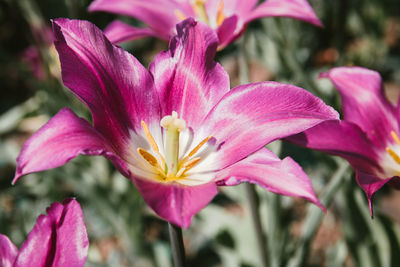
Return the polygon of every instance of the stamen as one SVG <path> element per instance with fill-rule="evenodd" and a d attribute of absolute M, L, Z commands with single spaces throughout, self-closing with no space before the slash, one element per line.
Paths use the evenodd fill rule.
<path fill-rule="evenodd" d="M 183 12 L 177 9 L 174 11 L 175 16 L 180 20 L 181 20 L 181 21 L 186 19 L 186 17 Z"/>
<path fill-rule="evenodd" d="M 220 26 L 222 24 L 226 17 L 225 16 L 223 13 L 224 6 L 224 2 L 225 1 L 221 0 L 219 4 L 217 15 L 217 25 Z"/>
<path fill-rule="evenodd" d="M 197 145 L 182 161 L 183 162 L 187 161 L 188 159 L 197 153 L 200 148 L 210 140 L 213 136 L 211 134 L 210 136 L 206 138 Z"/>
<path fill-rule="evenodd" d="M 151 134 L 146 123 L 143 121 L 141 121 L 142 127 L 146 136 L 146 137 L 154 152 L 159 152 L 159 149 L 157 144 Z"/>
<path fill-rule="evenodd" d="M 141 148 L 138 148 L 137 150 L 140 155 L 141 155 L 143 159 L 151 165 L 155 167 L 159 166 L 158 165 L 158 162 L 156 158 L 148 152 L 145 150 Z"/>
<path fill-rule="evenodd" d="M 195 0 L 193 7 L 194 11 L 198 18 L 207 24 L 209 24 L 208 17 L 205 8 L 205 4 L 204 0 Z"/>
<path fill-rule="evenodd" d="M 187 162 L 186 161 L 183 165 L 184 168 L 189 169 L 195 166 L 201 159 L 200 157 L 196 157 L 192 159 Z"/>
<path fill-rule="evenodd" d="M 146 137 L 148 141 L 154 152 L 155 152 L 161 163 L 161 169 L 164 170 L 165 166 L 165 160 L 163 156 L 162 156 L 160 152 L 157 144 L 151 134 L 146 123 L 143 121 L 141 121 L 141 124 L 144 131 Z"/>
<path fill-rule="evenodd" d="M 391 148 L 387 147 L 386 150 L 390 155 L 396 162 L 396 163 L 400 164 L 400 158 Z"/>
<path fill-rule="evenodd" d="M 393 131 L 390 132 L 390 133 L 395 142 L 400 145 L 400 140 L 396 133 Z"/>

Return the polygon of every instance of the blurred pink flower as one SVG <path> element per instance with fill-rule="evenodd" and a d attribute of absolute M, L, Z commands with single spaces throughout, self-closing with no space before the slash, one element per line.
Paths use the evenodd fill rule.
<path fill-rule="evenodd" d="M 85 263 L 89 244 L 82 211 L 78 202 L 74 199 L 65 199 L 62 204 L 57 202 L 52 204 L 47 210 L 48 215 L 40 215 L 35 225 L 22 245 L 19 251 L 6 235 L 0 235 L 0 266 L 5 267 L 47 266 L 68 267 L 83 267 Z"/>
<path fill-rule="evenodd" d="M 269 142 L 300 132 L 325 120 L 338 118 L 338 114 L 319 99 L 303 89 L 290 85 L 273 82 L 264 82 L 239 86 L 230 90 L 228 75 L 220 65 L 213 60 L 217 47 L 217 35 L 205 24 L 189 19 L 177 25 L 178 35 L 171 39 L 169 51 L 160 53 L 147 70 L 131 55 L 118 46 L 112 45 L 99 29 L 89 22 L 76 20 L 58 19 L 53 22 L 56 48 L 60 57 L 63 81 L 91 110 L 94 126 L 77 116 L 69 109 L 63 109 L 26 142 L 19 157 L 14 183 L 23 175 L 60 166 L 80 154 L 89 155 L 102 155 L 111 160 L 121 173 L 133 181 L 149 206 L 163 219 L 183 227 L 188 227 L 193 216 L 211 201 L 217 192 L 217 185 L 234 185 L 245 181 L 258 184 L 275 193 L 303 197 L 320 206 L 307 176 L 291 158 L 280 159 L 263 147 Z"/>
<path fill-rule="evenodd" d="M 384 94 L 382 80 L 378 72 L 359 67 L 338 67 L 320 75 L 324 77 L 328 77 L 338 89 L 342 99 L 344 121 L 327 121 L 298 135 L 288 138 L 293 142 L 306 147 L 326 152 L 330 154 L 337 155 L 347 159 L 355 170 L 357 182 L 367 195 L 372 215 L 372 202 L 373 194 L 386 183 L 392 179 L 397 180 L 400 175 L 400 141 L 399 137 L 400 132 L 399 119 L 400 106 L 395 107 L 388 101 Z"/>
<path fill-rule="evenodd" d="M 89 7 L 89 11 L 103 11 L 130 16 L 139 19 L 147 24 L 150 28 L 139 28 L 130 26 L 120 21 L 114 21 L 105 29 L 105 33 L 111 42 L 118 43 L 147 36 L 153 36 L 167 40 L 172 36 L 176 34 L 175 29 L 175 25 L 187 18 L 191 17 L 208 24 L 217 33 L 219 41 L 219 48 L 223 48 L 240 36 L 248 23 L 256 19 L 264 17 L 288 17 L 305 21 L 318 26 L 323 26 L 306 0 L 267 0 L 258 5 L 256 0 L 147 0 L 95 0 Z"/>

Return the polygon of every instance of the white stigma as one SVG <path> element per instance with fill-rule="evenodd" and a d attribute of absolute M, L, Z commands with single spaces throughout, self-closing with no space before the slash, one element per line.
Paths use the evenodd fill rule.
<path fill-rule="evenodd" d="M 186 129 L 186 124 L 185 120 L 178 118 L 178 114 L 175 110 L 174 112 L 173 110 L 172 115 L 168 115 L 163 117 L 160 122 L 160 126 L 161 126 L 166 129 L 175 129 L 179 131 L 182 131 Z"/>

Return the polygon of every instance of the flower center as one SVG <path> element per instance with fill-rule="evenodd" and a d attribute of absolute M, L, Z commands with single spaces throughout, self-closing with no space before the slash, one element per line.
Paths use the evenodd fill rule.
<path fill-rule="evenodd" d="M 161 154 L 158 146 L 144 121 L 141 122 L 146 138 L 152 149 L 155 155 L 155 156 L 142 148 L 138 148 L 137 151 L 142 158 L 149 164 L 158 175 L 158 179 L 161 181 L 167 181 L 169 182 L 184 179 L 187 171 L 194 167 L 202 158 L 193 156 L 213 137 L 211 135 L 202 141 L 193 149 L 183 159 L 179 160 L 179 138 L 180 132 L 186 129 L 186 124 L 185 120 L 178 118 L 177 112 L 173 111 L 172 115 L 168 115 L 162 118 L 159 125 L 164 128 L 166 133 L 165 144 L 165 157 Z"/>
<path fill-rule="evenodd" d="M 224 6 L 224 1 L 220 0 L 218 7 L 218 10 L 215 18 L 210 18 L 208 14 L 205 6 L 206 2 L 206 0 L 194 0 L 193 5 L 192 3 L 192 8 L 195 14 L 196 18 L 204 22 L 209 25 L 213 28 L 216 28 L 222 24 L 226 17 L 225 16 L 223 12 Z M 177 16 L 179 20 L 185 20 L 187 16 L 181 11 L 177 9 L 175 12 L 176 18 Z"/>

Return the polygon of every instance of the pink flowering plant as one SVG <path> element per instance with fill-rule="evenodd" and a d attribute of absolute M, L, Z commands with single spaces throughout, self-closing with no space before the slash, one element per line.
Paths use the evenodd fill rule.
<path fill-rule="evenodd" d="M 312 189 L 311 183 L 298 164 L 288 157 L 282 160 L 263 147 L 270 142 L 303 131 L 324 121 L 338 119 L 338 114 L 319 99 L 303 89 L 291 85 L 274 82 L 264 82 L 239 86 L 230 90 L 228 75 L 220 65 L 212 60 L 218 45 L 217 34 L 205 24 L 189 19 L 177 25 L 177 35 L 171 39 L 169 50 L 158 55 L 147 70 L 130 54 L 111 43 L 97 27 L 86 21 L 58 19 L 53 21 L 56 48 L 60 57 L 63 83 L 89 107 L 93 118 L 93 125 L 77 116 L 68 108 L 64 108 L 26 142 L 17 160 L 18 165 L 13 183 L 26 174 L 58 167 L 80 154 L 87 155 L 102 155 L 112 161 L 119 171 L 134 183 L 148 205 L 163 219 L 182 227 L 188 227 L 193 216 L 211 201 L 216 194 L 218 185 L 235 185 L 242 182 L 255 183 L 275 193 L 302 197 L 322 207 Z"/>
<path fill-rule="evenodd" d="M 19 250 L 7 236 L 0 234 L 0 266 L 5 267 L 49 266 L 66 267 L 83 267 L 86 261 L 89 243 L 88 239 L 82 211 L 78 202 L 74 199 L 65 199 L 62 203 L 54 202 L 47 210 L 47 215 L 40 215 L 36 223 Z"/>
<path fill-rule="evenodd" d="M 105 33 L 111 42 L 118 43 L 147 36 L 152 36 L 167 40 L 176 34 L 175 25 L 190 17 L 194 18 L 207 24 L 215 31 L 218 36 L 220 49 L 225 47 L 240 36 L 245 29 L 247 24 L 256 19 L 264 17 L 288 17 L 304 21 L 317 26 L 323 26 L 306 0 L 268 0 L 258 4 L 256 0 L 249 0 L 245 1 L 239 0 L 149 0 L 145 1 L 139 0 L 95 0 L 89 7 L 89 11 L 102 11 L 129 16 L 140 20 L 147 24 L 148 28 L 139 28 L 128 25 L 118 20 L 114 21 L 105 29 Z"/>
<path fill-rule="evenodd" d="M 294 142 L 301 145 L 345 158 L 354 169 L 357 182 L 367 195 L 372 216 L 372 200 L 374 193 L 386 183 L 393 180 L 394 184 L 400 175 L 400 149 L 399 107 L 389 102 L 384 93 L 381 76 L 376 72 L 362 67 L 338 67 L 320 75 L 329 78 L 339 91 L 342 100 L 343 116 L 343 121 L 327 121 L 289 139 Z"/>

